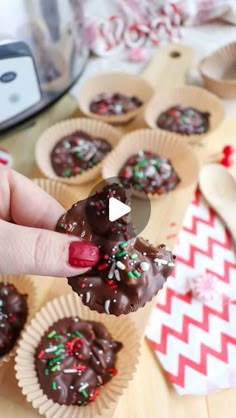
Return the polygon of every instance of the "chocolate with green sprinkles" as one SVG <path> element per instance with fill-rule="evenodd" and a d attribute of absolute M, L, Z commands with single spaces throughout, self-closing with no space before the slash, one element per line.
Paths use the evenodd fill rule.
<path fill-rule="evenodd" d="M 163 245 L 153 246 L 143 239 L 136 236 L 129 215 L 112 222 L 109 221 L 109 198 L 114 197 L 124 203 L 129 204 L 127 187 L 116 184 L 111 184 L 87 199 L 76 203 L 59 219 L 56 230 L 62 233 L 66 233 L 80 237 L 92 242 L 99 247 L 101 256 L 98 264 L 82 275 L 68 278 L 68 283 L 77 294 L 82 298 L 82 302 L 91 309 L 100 313 L 113 314 L 117 316 L 135 311 L 142 307 L 156 295 L 173 269 L 174 259 L 172 252 Z"/>
<path fill-rule="evenodd" d="M 119 172 L 119 177 L 122 183 L 131 185 L 134 190 L 148 194 L 158 194 L 160 195 L 168 192 L 174 189 L 179 184 L 180 180 L 170 160 L 150 151 L 139 151 L 139 153 L 132 156 L 127 160 Z"/>
<path fill-rule="evenodd" d="M 99 393 L 99 388 L 111 380 L 117 372 L 116 366 L 117 354 L 123 346 L 120 342 L 114 341 L 103 324 L 92 321 L 85 321 L 81 320 L 77 317 L 71 317 L 62 319 L 53 324 L 47 332 L 42 338 L 35 353 L 35 366 L 40 385 L 45 395 L 50 399 L 62 405 L 73 405 L 84 406 L 95 400 Z"/>
<path fill-rule="evenodd" d="M 171 107 L 164 111 L 160 114 L 157 120 L 157 126 L 161 129 L 185 135 L 197 135 L 206 133 L 209 129 L 210 121 L 209 123 L 210 116 L 210 112 L 202 112 L 192 107 L 185 107 L 178 105 Z"/>
<path fill-rule="evenodd" d="M 99 137 L 91 137 L 88 133 L 81 131 L 76 131 L 67 136 L 62 138 L 59 142 L 57 142 L 52 151 L 50 156 L 53 169 L 56 174 L 61 177 L 71 177 L 82 173 L 98 164 L 105 156 L 111 150 L 111 146 L 108 141 Z"/>

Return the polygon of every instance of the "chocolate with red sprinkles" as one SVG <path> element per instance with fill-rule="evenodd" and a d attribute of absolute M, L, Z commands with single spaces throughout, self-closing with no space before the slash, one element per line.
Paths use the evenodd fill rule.
<path fill-rule="evenodd" d="M 82 173 L 98 164 L 104 158 L 107 153 L 111 151 L 111 146 L 108 141 L 99 137 L 91 137 L 88 133 L 81 131 L 76 131 L 60 140 L 54 147 L 51 153 L 51 164 L 56 174 L 61 177 L 70 177 Z"/>
<path fill-rule="evenodd" d="M 158 194 L 160 195 L 168 192 L 174 189 L 180 181 L 179 177 L 171 163 L 171 161 L 154 153 L 151 151 L 140 151 L 139 153 L 134 155 L 129 158 L 119 172 L 119 176 L 122 182 L 126 184 L 130 184 L 136 191 L 154 194 Z"/>
<path fill-rule="evenodd" d="M 72 234 L 92 242 L 100 248 L 101 257 L 99 263 L 86 273 L 75 277 L 68 278 L 68 282 L 76 293 L 82 298 L 82 302 L 91 309 L 100 313 L 113 314 L 117 316 L 135 311 L 152 299 L 162 287 L 166 279 L 170 275 L 174 265 L 174 255 L 163 245 L 153 246 L 143 239 L 135 236 L 135 231 L 130 219 L 130 214 L 113 222 L 109 222 L 109 198 L 113 197 L 129 205 L 128 191 L 126 187 L 118 184 L 112 184 L 104 187 L 101 191 L 85 200 L 77 203 L 65 214 L 58 220 L 57 231 Z"/>
<path fill-rule="evenodd" d="M 209 129 L 210 112 L 202 112 L 192 107 L 185 107 L 178 105 L 175 106 L 171 107 L 160 114 L 157 120 L 157 126 L 161 129 L 186 135 L 195 135 L 202 134 L 206 133 Z"/>
<path fill-rule="evenodd" d="M 0 357 L 10 352 L 14 346 L 26 322 L 28 314 L 27 299 L 27 295 L 20 294 L 14 285 L 7 283 L 2 282 L 0 285 Z"/>
<path fill-rule="evenodd" d="M 118 93 L 111 93 L 113 94 L 105 93 L 100 93 L 91 101 L 90 106 L 90 112 L 101 115 L 119 115 L 126 114 L 136 109 L 141 106 L 142 106 L 143 102 L 139 98 L 135 96 L 128 96 L 124 94 Z"/>
<path fill-rule="evenodd" d="M 114 341 L 104 325 L 98 322 L 81 320 L 77 317 L 64 318 L 59 320 L 50 327 L 47 332 L 42 338 L 35 353 L 35 366 L 40 385 L 44 393 L 49 398 L 61 405 L 72 405 L 85 406 L 91 402 L 95 401 L 99 393 L 100 387 L 110 381 L 117 372 L 116 366 L 117 354 L 122 348 L 122 343 Z"/>

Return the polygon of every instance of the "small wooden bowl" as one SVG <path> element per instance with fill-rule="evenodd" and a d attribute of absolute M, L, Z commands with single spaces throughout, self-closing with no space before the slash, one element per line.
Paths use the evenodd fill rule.
<path fill-rule="evenodd" d="M 140 151 L 151 151 L 164 157 L 168 158 L 171 162 L 180 179 L 179 183 L 174 190 L 161 195 L 155 194 L 148 194 L 149 199 L 158 199 L 162 198 L 178 189 L 186 187 L 192 183 L 197 181 L 199 166 L 197 158 L 194 152 L 190 146 L 184 142 L 180 142 L 178 136 L 162 131 L 145 129 L 141 129 L 130 133 L 124 136 L 116 148 L 105 158 L 102 171 L 103 179 L 107 179 L 115 177 L 119 177 L 119 172 L 129 158 Z M 144 193 L 135 192 L 133 194 L 140 198 L 144 198 Z"/>
<path fill-rule="evenodd" d="M 183 138 L 188 142 L 192 143 L 198 141 L 216 129 L 224 119 L 224 107 L 219 98 L 202 88 L 193 86 L 183 86 L 172 89 L 163 91 L 156 93 L 150 101 L 146 108 L 145 115 L 145 120 L 148 126 L 163 132 L 163 130 L 156 125 L 157 119 L 160 114 L 172 106 L 179 105 L 186 107 L 192 107 L 204 112 L 210 112 L 210 129 L 205 134 L 191 135 L 186 135 L 173 132 L 168 132 L 176 137 Z"/>
<path fill-rule="evenodd" d="M 153 94 L 153 89 L 147 81 L 140 76 L 119 72 L 112 72 L 110 73 L 104 73 L 89 79 L 84 82 L 79 92 L 79 98 L 78 100 L 81 111 L 86 115 L 104 122 L 115 124 L 119 124 L 126 123 L 142 112 L 145 106 L 152 96 Z M 114 93 L 117 92 L 130 96 L 137 96 L 143 103 L 143 105 L 134 110 L 123 115 L 99 115 L 90 111 L 90 104 L 97 95 L 103 93 Z"/>
<path fill-rule="evenodd" d="M 220 97 L 225 98 L 231 99 L 236 97 L 236 42 L 232 42 L 218 49 L 208 56 L 203 59 L 200 63 L 199 68 L 204 84 L 206 88 Z"/>
<path fill-rule="evenodd" d="M 80 174 L 70 177 L 63 177 L 57 176 L 53 169 L 51 162 L 51 152 L 56 144 L 58 142 L 64 137 L 71 134 L 76 131 L 81 130 L 93 136 L 98 136 L 106 140 L 110 143 L 112 148 L 114 148 L 120 139 L 120 132 L 115 128 L 102 122 L 85 118 L 78 118 L 76 119 L 70 119 L 57 123 L 45 131 L 38 140 L 35 150 L 35 157 L 37 165 L 40 171 L 47 177 L 54 180 L 71 185 L 85 184 L 97 178 L 101 170 L 103 160 L 93 167 Z"/>

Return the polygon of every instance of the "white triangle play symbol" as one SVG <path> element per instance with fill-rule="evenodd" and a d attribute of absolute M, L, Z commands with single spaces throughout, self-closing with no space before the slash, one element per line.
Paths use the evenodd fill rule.
<path fill-rule="evenodd" d="M 109 221 L 112 222 L 113 222 L 127 214 L 131 212 L 131 208 L 130 207 L 119 200 L 113 197 L 112 196 L 109 200 Z"/>

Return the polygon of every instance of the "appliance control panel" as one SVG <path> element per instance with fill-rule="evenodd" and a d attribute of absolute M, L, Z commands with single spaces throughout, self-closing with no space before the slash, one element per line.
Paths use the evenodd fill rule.
<path fill-rule="evenodd" d="M 34 59 L 28 46 L 23 42 L 11 42 L 0 44 L 0 125 L 5 122 L 17 116 L 31 107 L 36 105 L 41 99 L 41 93 Z"/>

